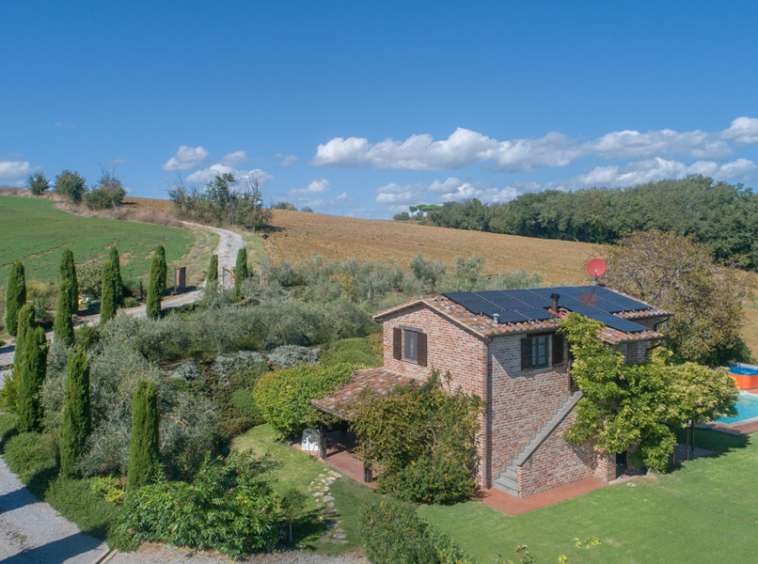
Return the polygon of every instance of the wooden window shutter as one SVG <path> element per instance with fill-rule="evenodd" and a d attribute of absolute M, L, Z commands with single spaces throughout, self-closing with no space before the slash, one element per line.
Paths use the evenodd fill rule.
<path fill-rule="evenodd" d="M 559 333 L 554 333 L 552 340 L 552 364 L 555 365 L 560 364 L 564 362 L 564 335 Z"/>
<path fill-rule="evenodd" d="M 531 341 L 528 337 L 521 340 L 521 370 L 532 368 Z"/>
<path fill-rule="evenodd" d="M 402 360 L 402 330 L 399 328 L 393 328 L 393 358 L 397 360 Z"/>
<path fill-rule="evenodd" d="M 427 335 L 424 333 L 417 333 L 417 361 L 420 366 L 427 366 Z"/>

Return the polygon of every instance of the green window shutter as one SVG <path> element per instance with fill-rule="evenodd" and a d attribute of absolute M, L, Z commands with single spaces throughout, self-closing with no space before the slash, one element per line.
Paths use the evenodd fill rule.
<path fill-rule="evenodd" d="M 402 360 L 402 330 L 399 328 L 393 328 L 393 358 L 397 360 Z"/>

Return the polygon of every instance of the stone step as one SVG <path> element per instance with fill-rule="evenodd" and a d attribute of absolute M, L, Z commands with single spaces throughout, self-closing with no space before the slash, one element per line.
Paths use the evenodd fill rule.
<path fill-rule="evenodd" d="M 513 480 L 502 476 L 495 479 L 493 483 L 494 487 L 504 492 L 519 498 L 518 484 Z"/>
<path fill-rule="evenodd" d="M 498 477 L 503 477 L 508 478 L 514 481 L 515 483 L 517 480 L 517 472 L 516 468 L 509 466 L 508 466 L 501 472 L 500 473 Z"/>

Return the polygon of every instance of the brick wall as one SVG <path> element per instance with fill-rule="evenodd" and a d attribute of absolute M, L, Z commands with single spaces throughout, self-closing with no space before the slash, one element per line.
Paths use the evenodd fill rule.
<path fill-rule="evenodd" d="M 486 400 L 487 362 L 487 347 L 482 339 L 427 306 L 420 305 L 383 318 L 383 359 L 385 369 L 419 379 L 426 379 L 434 369 L 438 369 L 443 377 L 448 371 L 451 376 L 450 387 L 452 391 L 460 387 L 466 394 L 475 395 Z M 427 366 L 423 367 L 413 362 L 393 358 L 393 328 L 402 326 L 418 329 L 427 334 Z M 477 481 L 484 486 L 488 479 L 485 435 L 487 422 L 484 413 L 480 419 L 480 432 L 477 438 Z"/>
<path fill-rule="evenodd" d="M 507 335 L 493 339 L 490 345 L 490 359 L 492 374 L 492 419 L 491 423 L 492 459 L 492 473 L 495 478 L 529 440 L 535 435 L 540 426 L 552 416 L 569 394 L 567 368 L 566 363 L 550 368 L 521 371 L 521 340 L 525 335 Z M 548 357 L 553 358 L 551 349 Z"/>
<path fill-rule="evenodd" d="M 573 445 L 563 440 L 562 435 L 574 423 L 574 413 L 572 412 L 561 422 L 555 430 L 535 451 L 518 471 L 519 484 L 522 498 L 575 482 L 593 477 L 608 481 L 615 479 L 615 457 L 594 451 L 590 444 Z"/>

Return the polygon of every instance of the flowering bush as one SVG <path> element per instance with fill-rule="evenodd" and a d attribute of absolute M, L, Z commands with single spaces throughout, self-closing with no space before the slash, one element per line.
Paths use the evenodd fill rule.
<path fill-rule="evenodd" d="M 279 518 L 270 484 L 262 475 L 270 467 L 266 459 L 254 459 L 249 455 L 234 452 L 225 461 L 207 457 L 192 483 L 161 481 L 127 493 L 123 506 L 125 526 L 142 539 L 166 542 L 178 546 L 219 551 L 233 558 L 272 548 L 278 537 Z"/>
<path fill-rule="evenodd" d="M 320 349 L 308 349 L 310 348 L 294 345 L 283 345 L 272 350 L 268 355 L 270 361 L 279 368 L 289 368 L 304 364 L 317 364 L 319 355 Z"/>

